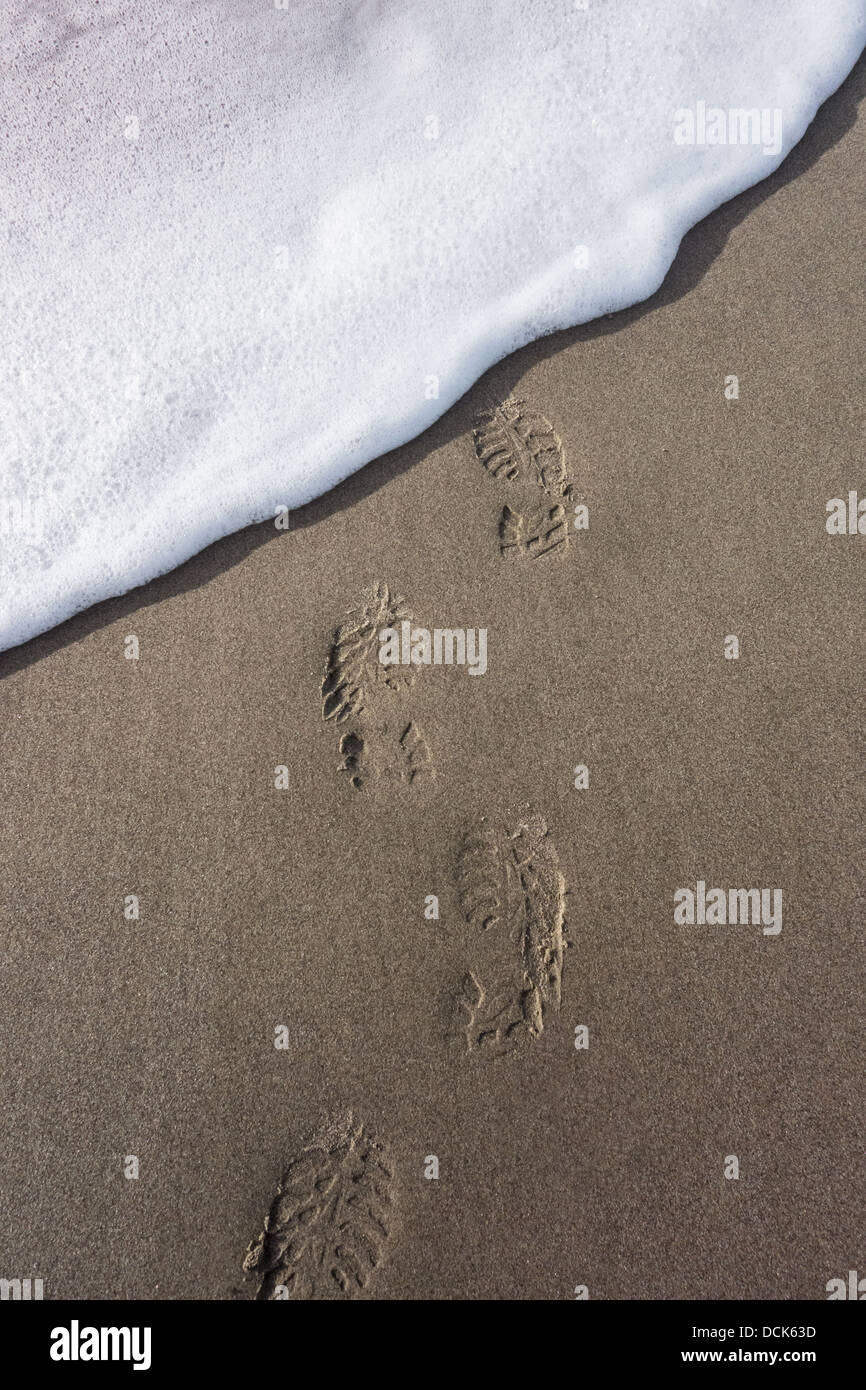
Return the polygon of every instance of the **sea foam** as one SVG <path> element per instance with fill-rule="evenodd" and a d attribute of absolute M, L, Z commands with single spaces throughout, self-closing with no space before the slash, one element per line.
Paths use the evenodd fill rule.
<path fill-rule="evenodd" d="M 685 231 L 711 209 L 772 172 L 849 70 L 866 41 L 865 0 L 583 0 L 106 0 L 0 0 L 0 319 L 0 649 L 18 644 L 85 607 L 163 573 L 224 534 L 303 503 L 428 426 L 493 362 L 540 335 L 628 306 L 657 289 Z"/>

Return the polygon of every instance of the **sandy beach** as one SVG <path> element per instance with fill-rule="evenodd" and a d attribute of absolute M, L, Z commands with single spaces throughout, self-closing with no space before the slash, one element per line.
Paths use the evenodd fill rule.
<path fill-rule="evenodd" d="M 659 293 L 636 308 L 535 343 L 495 367 L 429 431 L 275 525 L 233 535 L 167 575 L 0 656 L 0 762 L 6 829 L 0 849 L 3 1212 L 0 1270 L 44 1279 L 45 1298 L 251 1299 L 263 1289 L 261 1264 L 241 1268 L 292 1162 L 298 1183 L 371 1183 L 375 1247 L 360 1276 L 312 1281 L 302 1295 L 393 1299 L 825 1299 L 827 1281 L 862 1262 L 864 910 L 863 535 L 828 535 L 826 503 L 865 488 L 862 220 L 866 181 L 863 59 L 778 172 L 692 229 Z M 374 603 L 380 585 L 425 629 L 486 630 L 486 670 L 423 664 L 396 690 L 365 668 L 363 710 L 337 723 L 322 688 L 346 615 Z M 490 406 L 512 408 L 546 438 L 563 475 L 529 500 L 479 458 L 479 431 Z M 699 887 L 782 890 L 782 922 L 677 923 L 674 893 Z M 466 848 L 476 834 L 505 886 L 516 937 L 467 915 Z M 534 930 L 544 959 L 531 998 L 504 994 L 510 1024 L 485 1041 L 478 1020 L 492 1008 L 500 956 L 513 981 Z M 504 508 L 559 508 L 558 543 L 545 553 L 502 552 Z"/>

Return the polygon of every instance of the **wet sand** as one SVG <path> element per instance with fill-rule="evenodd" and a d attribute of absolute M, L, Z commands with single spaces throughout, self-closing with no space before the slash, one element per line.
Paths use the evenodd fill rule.
<path fill-rule="evenodd" d="M 359 1297 L 436 1299 L 589 1298 L 824 1298 L 827 1281 L 863 1264 L 863 1084 L 864 562 L 866 537 L 826 534 L 826 501 L 865 489 L 862 222 L 865 186 L 862 60 L 781 170 L 691 231 L 661 292 L 634 310 L 533 345 L 493 369 L 432 430 L 292 516 L 288 532 L 260 526 L 224 541 L 169 575 L 0 658 L 0 760 L 6 828 L 0 852 L 3 1209 L 0 1276 L 44 1278 L 46 1297 L 232 1298 L 257 1292 L 240 1268 L 289 1164 L 320 1129 L 347 1114 L 384 1148 L 390 1216 Z M 501 1057 L 449 1037 L 462 979 L 495 938 L 467 919 L 459 882 L 461 844 L 486 819 L 507 846 L 528 805 L 545 821 L 567 890 L 560 1006 L 548 990 L 541 1031 L 520 1027 Z M 353 788 L 334 719 L 323 717 L 322 683 L 339 623 L 384 583 L 425 627 L 487 629 L 487 672 L 423 666 L 407 691 L 388 691 L 366 670 L 365 785 Z M 586 506 L 590 525 L 544 556 L 502 555 L 499 525 L 511 492 L 478 461 L 474 432 L 485 405 L 513 400 L 561 441 L 573 505 Z M 712 886 L 782 888 L 783 926 L 676 924 L 674 892 Z M 411 723 L 424 741 L 424 774 L 409 781 L 402 734 Z M 351 1183 L 350 1162 L 324 1147 L 313 1168 Z"/>

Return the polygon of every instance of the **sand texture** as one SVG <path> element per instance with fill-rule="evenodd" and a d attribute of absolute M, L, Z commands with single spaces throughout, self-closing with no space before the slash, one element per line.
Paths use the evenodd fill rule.
<path fill-rule="evenodd" d="M 0 657 L 0 764 L 6 829 L 0 845 L 2 1276 L 43 1277 L 46 1297 L 535 1299 L 744 1298 L 824 1298 L 826 1282 L 865 1261 L 864 1091 L 865 535 L 828 536 L 826 501 L 865 488 L 863 220 L 866 179 L 863 60 L 779 172 L 691 231 L 661 292 L 638 308 L 535 344 L 497 366 L 428 432 L 292 516 L 288 531 L 266 524 L 227 539 L 171 574 Z M 485 674 L 458 665 L 380 666 L 375 633 L 407 618 L 416 627 L 487 630 Z M 783 926 L 676 924 L 674 892 L 698 883 L 783 890 Z"/>

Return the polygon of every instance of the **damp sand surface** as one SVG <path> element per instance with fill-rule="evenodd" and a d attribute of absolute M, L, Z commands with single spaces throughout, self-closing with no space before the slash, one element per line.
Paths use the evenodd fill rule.
<path fill-rule="evenodd" d="M 826 501 L 863 488 L 864 312 L 861 251 L 865 169 L 861 63 L 781 173 L 709 218 L 688 236 L 664 288 L 645 306 L 526 348 L 489 373 L 426 434 L 274 527 L 242 531 L 141 591 L 107 603 L 0 659 L 0 761 L 7 832 L 0 846 L 3 1221 L 0 1274 L 43 1278 L 47 1297 L 270 1297 L 256 1243 L 274 1210 L 273 1270 L 284 1270 L 297 1203 L 314 1203 L 316 1238 L 295 1289 L 302 1296 L 401 1298 L 597 1298 L 818 1298 L 857 1261 L 850 1240 L 864 1228 L 862 1083 L 864 734 L 863 537 L 826 534 Z M 398 597 L 418 627 L 487 630 L 487 672 L 475 679 L 459 664 L 420 666 L 392 688 L 364 659 L 355 671 L 364 700 L 335 699 L 334 656 L 351 615 Z M 783 887 L 784 928 L 677 926 L 673 893 L 697 883 Z M 363 1189 L 349 1254 L 335 1255 L 333 1211 Z M 506 423 L 524 438 L 514 479 L 490 451 Z M 356 1276 L 360 1249 L 376 1258 Z"/>

